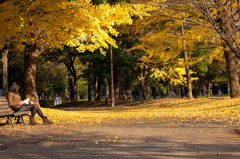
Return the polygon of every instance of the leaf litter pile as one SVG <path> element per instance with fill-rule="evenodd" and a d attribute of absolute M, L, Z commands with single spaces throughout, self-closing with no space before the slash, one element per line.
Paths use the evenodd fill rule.
<path fill-rule="evenodd" d="M 228 97 L 213 97 L 211 98 L 203 98 L 188 100 L 190 99 L 170 98 L 166 98 L 144 101 L 137 103 L 132 104 L 127 102 L 121 105 L 117 105 L 113 110 L 111 107 L 101 107 L 101 109 L 77 109 L 78 107 L 75 106 L 76 109 L 66 110 L 62 110 L 47 108 L 41 108 L 45 115 L 48 116 L 50 120 L 56 123 L 67 124 L 74 124 L 93 125 L 97 123 L 130 122 L 159 122 L 163 121 L 167 118 L 169 120 L 173 119 L 176 120 L 176 118 L 182 121 L 214 121 L 235 122 L 240 123 L 240 98 L 232 99 Z M 37 121 L 41 123 L 41 119 L 37 115 Z"/>

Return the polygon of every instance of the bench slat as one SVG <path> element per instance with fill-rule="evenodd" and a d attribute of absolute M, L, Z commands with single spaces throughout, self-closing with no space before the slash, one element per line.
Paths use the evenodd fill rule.
<path fill-rule="evenodd" d="M 4 117 L 11 116 L 14 114 L 12 113 L 0 113 L 0 117 Z"/>
<path fill-rule="evenodd" d="M 9 105 L 8 101 L 0 101 L 0 105 Z"/>
<path fill-rule="evenodd" d="M 4 102 L 7 101 L 8 102 L 7 98 L 4 96 L 0 96 L 0 102 Z"/>
<path fill-rule="evenodd" d="M 12 125 L 13 126 L 14 126 L 11 119 L 12 117 L 16 117 L 17 116 L 22 119 L 24 126 L 25 124 L 25 123 L 22 116 L 25 115 L 31 114 L 31 111 L 16 112 L 14 113 L 12 109 L 9 106 L 9 104 L 7 98 L 4 96 L 0 96 L 0 117 L 5 117 L 9 118 L 7 119 Z"/>
<path fill-rule="evenodd" d="M 19 112 L 13 113 L 14 116 L 21 115 L 26 115 L 24 114 L 28 115 L 26 114 L 31 114 L 31 111 L 22 111 L 24 112 Z"/>
<path fill-rule="evenodd" d="M 8 113 L 9 112 L 13 112 L 10 108 L 6 108 L 4 109 L 0 109 L 0 113 L 4 112 L 3 113 L 5 112 Z"/>
<path fill-rule="evenodd" d="M 8 105 L 0 105 L 0 109 L 10 108 L 9 107 Z"/>

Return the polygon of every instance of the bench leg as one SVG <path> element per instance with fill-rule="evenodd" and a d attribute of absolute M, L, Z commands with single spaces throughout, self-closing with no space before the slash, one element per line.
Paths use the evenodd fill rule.
<path fill-rule="evenodd" d="M 17 122 L 15 123 L 20 124 L 21 123 L 20 120 L 20 116 L 17 116 Z M 15 119 L 16 121 L 16 116 Z"/>
<path fill-rule="evenodd" d="M 9 115 L 8 118 L 7 116 L 8 120 L 12 126 L 13 128 L 14 126 L 12 120 L 12 119 Z"/>
<path fill-rule="evenodd" d="M 21 118 L 23 124 L 26 125 L 22 115 L 18 117 Z"/>

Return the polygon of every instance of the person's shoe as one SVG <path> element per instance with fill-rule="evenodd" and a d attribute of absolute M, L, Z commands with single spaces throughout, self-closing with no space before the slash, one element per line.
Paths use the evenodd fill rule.
<path fill-rule="evenodd" d="M 37 125 L 37 123 L 35 121 L 34 116 L 30 116 L 30 121 L 29 125 Z"/>
<path fill-rule="evenodd" d="M 49 125 L 54 123 L 52 122 L 50 122 L 46 116 L 44 116 L 43 119 L 43 124 L 45 125 Z"/>

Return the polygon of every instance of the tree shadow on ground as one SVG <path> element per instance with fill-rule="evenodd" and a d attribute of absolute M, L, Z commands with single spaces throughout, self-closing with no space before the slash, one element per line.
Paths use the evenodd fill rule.
<path fill-rule="evenodd" d="M 44 138 L 25 141 L 21 140 L 21 142 L 13 144 L 1 149 L 3 157 L 7 157 L 11 155 L 14 147 L 15 158 L 28 158 L 32 157 L 47 158 L 105 158 L 160 158 L 198 158 L 238 158 L 240 157 L 238 145 L 229 144 L 235 140 L 233 139 L 229 142 L 229 140 L 224 138 L 219 138 L 211 132 L 219 129 L 214 125 L 215 129 L 211 130 L 202 137 L 201 134 L 195 134 L 200 129 L 205 128 L 205 126 L 192 128 L 184 126 L 178 126 L 167 128 L 167 125 L 161 127 L 158 125 L 153 125 L 150 127 L 144 124 L 137 127 L 127 126 L 121 127 L 117 126 L 111 127 L 112 126 L 94 128 L 90 132 L 88 127 L 83 131 L 78 131 L 62 136 L 56 136 L 52 138 Z M 183 131 L 188 131 L 190 135 L 184 134 Z M 165 131 L 172 135 L 163 135 Z M 140 133 L 143 129 L 147 132 Z M 4 137 L 11 139 L 8 135 Z M 128 132 L 125 130 L 131 128 Z M 127 134 L 121 134 L 122 131 Z M 160 127 L 162 129 L 155 130 Z M 209 132 L 211 136 L 207 136 Z M 163 128 L 163 132 L 160 132 Z"/>

